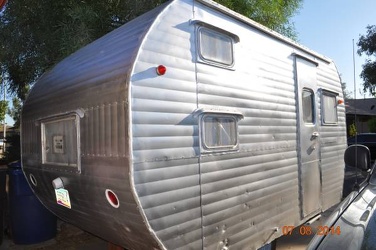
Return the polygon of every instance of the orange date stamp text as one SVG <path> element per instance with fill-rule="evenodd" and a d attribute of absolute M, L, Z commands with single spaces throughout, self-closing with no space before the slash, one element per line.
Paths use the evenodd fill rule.
<path fill-rule="evenodd" d="M 283 226 L 282 229 L 282 234 L 285 235 L 292 235 L 293 230 L 296 229 L 298 234 L 303 236 L 316 235 L 326 236 L 327 235 L 340 235 L 341 231 L 340 226 L 334 226 L 330 227 L 326 226 L 322 226 L 322 225 L 314 227 L 307 225 L 303 225 L 299 227 L 289 226 Z"/>

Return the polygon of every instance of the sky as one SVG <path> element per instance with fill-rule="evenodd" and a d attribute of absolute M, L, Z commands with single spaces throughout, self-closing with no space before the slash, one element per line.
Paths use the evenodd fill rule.
<path fill-rule="evenodd" d="M 376 0 L 363 0 L 359 1 L 351 0 L 303 0 L 302 8 L 299 11 L 292 19 L 298 34 L 298 42 L 303 45 L 313 50 L 334 60 L 343 82 L 346 82 L 346 88 L 354 99 L 354 64 L 355 66 L 356 98 L 369 98 L 372 96 L 363 93 L 363 81 L 359 76 L 362 70 L 362 66 L 368 56 L 360 56 L 356 53 L 357 49 L 356 43 L 359 39 L 360 35 L 365 35 L 367 31 L 367 25 L 376 25 L 376 17 L 375 13 L 376 7 Z M 355 57 L 355 65 L 353 62 L 353 41 L 354 39 Z"/>

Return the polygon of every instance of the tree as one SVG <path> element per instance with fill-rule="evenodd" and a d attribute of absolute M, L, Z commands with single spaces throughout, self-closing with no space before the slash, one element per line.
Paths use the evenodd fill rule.
<path fill-rule="evenodd" d="M 59 1 L 51 0 L 13 0 L 8 2 L 4 10 L 0 15 L 0 69 L 6 76 L 10 91 L 17 94 L 20 99 L 24 100 L 29 87 L 45 71 L 61 60 L 81 47 L 102 36 L 117 27 L 165 1 L 158 0 L 117 0 L 95 1 L 84 0 L 80 1 L 74 0 Z"/>
<path fill-rule="evenodd" d="M 0 122 L 3 121 L 4 121 L 6 113 L 8 106 L 6 101 L 5 100 L 1 100 L 0 103 Z M 3 78 L 1 74 L 0 75 L 0 84 L 3 84 Z M 3 90 L 4 92 L 4 89 Z"/>
<path fill-rule="evenodd" d="M 341 81 L 341 85 L 343 94 L 345 100 L 348 99 L 352 99 L 351 95 L 351 91 L 350 93 L 347 89 L 346 83 Z"/>
<path fill-rule="evenodd" d="M 234 0 L 217 0 L 215 1 L 226 6 L 231 9 L 248 17 L 284 35 L 296 40 L 297 36 L 293 23 L 290 22 L 290 18 L 301 8 L 302 0 Z"/>
<path fill-rule="evenodd" d="M 8 106 L 8 105 L 7 101 L 3 100 L 1 100 L 0 103 L 0 121 L 3 121 L 5 118 L 6 113 Z"/>
<path fill-rule="evenodd" d="M 352 94 L 351 90 L 350 93 L 347 89 L 347 86 L 345 82 L 342 81 L 342 76 L 340 75 L 341 88 L 342 88 L 343 95 L 345 100 L 348 99 L 352 99 L 351 94 Z"/>
<path fill-rule="evenodd" d="M 65 57 L 94 40 L 145 12 L 167 1 L 168 0 L 105 0 L 101 1 L 79 0 L 67 0 L 63 1 L 49 0 L 13 0 L 8 2 L 4 9 L 0 14 L 0 69 L 6 77 L 9 90 L 22 100 L 24 100 L 29 88 L 39 76 Z M 222 4 L 275 30 L 291 37 L 295 36 L 293 25 L 288 21 L 294 12 L 299 9 L 302 0 L 217 0 Z"/>
<path fill-rule="evenodd" d="M 376 118 L 374 117 L 372 118 L 369 120 L 368 120 L 367 124 L 368 122 L 369 131 L 372 133 L 376 133 Z"/>
<path fill-rule="evenodd" d="M 12 101 L 12 107 L 10 108 L 8 108 L 7 113 L 14 121 L 15 122 L 13 126 L 15 128 L 19 128 L 20 126 L 20 118 L 22 107 L 22 102 L 19 98 L 15 97 L 14 97 Z"/>
<path fill-rule="evenodd" d="M 368 91 L 375 96 L 376 92 L 376 59 L 375 61 L 376 53 L 376 25 L 367 25 L 367 35 L 361 35 L 359 39 L 357 44 L 359 48 L 358 50 L 358 54 L 361 55 L 364 53 L 369 57 L 374 57 L 374 61 L 368 58 L 363 66 L 362 65 L 363 69 L 360 76 L 362 77 L 364 81 L 363 86 L 364 92 Z"/>
<path fill-rule="evenodd" d="M 350 136 L 354 136 L 358 133 L 357 132 L 355 121 L 354 120 L 354 124 L 353 122 L 349 127 L 349 130 L 348 135 Z"/>

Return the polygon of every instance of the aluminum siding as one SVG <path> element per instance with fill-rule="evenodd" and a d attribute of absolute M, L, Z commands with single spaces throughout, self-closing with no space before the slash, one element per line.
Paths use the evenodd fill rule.
<path fill-rule="evenodd" d="M 299 183 L 298 179 L 297 126 L 294 67 L 294 52 L 318 62 L 318 87 L 338 93 L 342 97 L 338 74 L 333 64 L 300 47 L 268 35 L 265 31 L 247 26 L 197 3 L 195 11 L 195 19 L 206 22 L 239 36 L 240 43 L 235 44 L 235 64 L 233 71 L 198 63 L 197 70 L 199 108 L 236 109 L 244 115 L 244 119 L 239 122 L 239 132 L 240 148 L 238 153 L 202 155 L 200 164 L 202 192 L 204 247 L 208 249 L 216 249 L 225 245 L 237 249 L 257 248 L 276 237 L 280 236 L 282 227 L 288 225 L 299 225 L 305 218 L 300 217 Z M 341 174 L 336 176 L 331 173 L 344 173 L 343 153 L 345 148 L 345 118 L 344 107 L 338 107 L 339 126 L 321 127 L 322 201 L 324 210 L 340 201 L 343 178 Z"/>
<path fill-rule="evenodd" d="M 337 106 L 338 118 L 338 124 L 333 126 L 323 125 L 320 128 L 320 140 L 321 160 L 322 182 L 322 209 L 325 210 L 338 203 L 341 202 L 344 177 L 344 152 L 347 146 L 346 133 L 346 122 L 345 105 L 343 104 Z M 338 99 L 343 99 L 343 95 L 338 72 L 334 64 L 332 63 L 324 67 L 319 67 L 317 77 L 319 89 L 338 93 Z M 320 110 L 321 112 L 321 99 L 320 101 Z M 319 111 L 320 117 L 321 122 L 321 113 Z"/>
<path fill-rule="evenodd" d="M 294 69 L 292 53 L 293 49 L 241 23 L 198 4 L 195 10 L 197 19 L 205 21 L 239 36 L 240 42 L 235 45 L 235 60 L 234 71 L 201 64 L 197 68 L 199 108 L 237 109 L 245 116 L 239 123 L 239 152 L 221 155 L 215 154 L 202 155 L 201 162 L 204 245 L 205 249 L 216 249 L 224 245 L 236 249 L 251 249 L 259 247 L 281 234 L 280 228 L 285 225 L 297 225 L 300 220 L 299 213 L 299 204 L 296 114 Z"/>
<path fill-rule="evenodd" d="M 303 48 L 271 37 L 266 34 L 199 4 L 195 4 L 193 20 L 206 22 L 240 36 L 240 42 L 235 45 L 236 62 L 234 71 L 201 64 L 195 65 L 195 26 L 187 22 L 193 17 L 186 15 L 191 7 L 188 1 L 175 1 L 161 18 L 153 27 L 143 45 L 134 68 L 131 90 L 132 100 L 132 140 L 135 188 L 149 225 L 167 249 L 203 248 L 216 249 L 225 245 L 236 249 L 257 248 L 281 235 L 281 228 L 286 225 L 298 225 L 303 222 L 300 216 L 297 144 L 297 125 L 293 53 L 299 53 L 319 63 L 320 72 L 329 65 L 328 61 L 317 58 Z M 198 117 L 194 115 L 196 108 L 236 109 L 246 117 L 239 124 L 240 148 L 239 152 L 224 154 L 200 154 L 198 134 Z M 323 76 L 321 81 L 327 82 L 328 90 L 333 90 L 332 84 L 338 86 L 338 75 L 331 68 L 329 76 Z M 325 205 L 336 202 L 340 194 L 336 192 L 329 194 L 323 186 Z M 167 73 L 163 76 L 156 76 L 155 67 L 160 64 L 167 66 Z M 323 152 L 341 153 L 343 146 L 338 146 L 337 152 L 325 146 Z M 328 171 L 332 171 L 331 160 L 325 162 Z M 330 178 L 322 178 L 326 186 Z M 337 176 L 333 182 L 341 183 Z M 196 78 L 192 73 L 196 69 Z"/>
<path fill-rule="evenodd" d="M 111 242 L 132 249 L 146 249 L 159 248 L 158 244 L 149 232 L 134 196 L 130 181 L 129 115 L 128 110 L 129 73 L 133 65 L 134 59 L 144 36 L 158 15 L 166 5 L 164 5 L 141 17 L 134 20 L 81 49 L 64 60 L 40 78 L 29 95 L 22 112 L 22 154 L 23 168 L 27 177 L 33 173 L 38 183 L 36 187 L 32 186 L 35 192 L 44 204 L 62 219 L 76 225 L 85 230 L 102 237 Z M 77 173 L 66 168 L 51 166 L 41 166 L 41 142 L 40 119 L 63 114 L 78 110 L 84 114 L 80 119 L 81 155 L 81 173 Z M 65 187 L 69 192 L 72 205 L 72 210 L 67 208 L 57 205 L 53 187 L 51 181 L 58 177 L 65 178 Z M 117 210 L 106 201 L 105 189 L 112 189 L 117 195 L 121 204 Z"/>
<path fill-rule="evenodd" d="M 142 45 L 133 70 L 131 79 L 132 143 L 132 158 L 134 166 L 133 172 L 135 188 L 147 220 L 151 228 L 167 249 L 202 249 L 201 213 L 200 192 L 200 179 L 198 161 L 198 131 L 197 120 L 192 114 L 197 108 L 197 101 L 194 56 L 194 28 L 190 23 L 192 16 L 192 1 L 173 1 L 154 24 Z M 155 69 L 161 64 L 167 67 L 166 75 L 157 76 Z"/>
<path fill-rule="evenodd" d="M 22 125 L 23 164 L 26 175 L 33 174 L 39 182 L 34 191 L 48 207 L 64 219 L 117 244 L 133 249 L 165 248 L 170 249 L 217 249 L 225 246 L 235 249 L 254 249 L 281 235 L 281 226 L 301 224 L 299 201 L 296 109 L 293 53 L 300 53 L 319 63 L 318 72 L 318 84 L 321 88 L 341 93 L 338 75 L 333 64 L 311 52 L 259 29 L 241 20 L 228 17 L 224 8 L 219 13 L 210 8 L 211 1 L 205 0 L 205 5 L 189 0 L 176 0 L 141 17 L 91 44 L 65 60 L 39 80 L 24 106 Z M 72 111 L 80 109 L 85 113 L 81 120 L 82 172 L 78 174 L 40 166 L 40 131 L 38 119 Z M 219 109 L 237 109 L 245 118 L 239 122 L 240 151 L 224 154 L 200 154 L 197 108 L 214 108 Z M 320 131 L 322 160 L 323 206 L 328 207 L 339 199 L 343 178 L 337 173 L 343 171 L 342 157 L 345 144 L 345 120 L 344 107 L 339 107 L 339 127 L 322 127 Z M 240 42 L 235 45 L 235 71 L 196 63 L 195 20 L 202 21 L 239 35 Z M 68 177 L 73 209 L 68 210 L 56 204 L 51 181 L 58 176 Z M 121 206 L 116 210 L 108 204 L 104 194 L 106 187 L 114 190 L 119 197 Z M 160 64 L 167 66 L 167 74 L 156 76 L 155 67 Z"/>

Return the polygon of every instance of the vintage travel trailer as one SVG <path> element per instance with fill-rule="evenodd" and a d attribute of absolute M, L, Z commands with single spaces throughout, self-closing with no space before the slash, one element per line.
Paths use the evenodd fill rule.
<path fill-rule="evenodd" d="M 332 61 L 210 0 L 176 0 L 170 1 L 126 24 L 76 52 L 58 64 L 39 79 L 31 91 L 22 111 L 22 163 L 24 172 L 31 186 L 44 205 L 59 217 L 115 244 L 131 249 L 256 249 L 281 236 L 285 228 L 305 223 L 340 201 L 344 176 L 343 154 L 346 147 L 345 109 L 339 76 Z"/>

